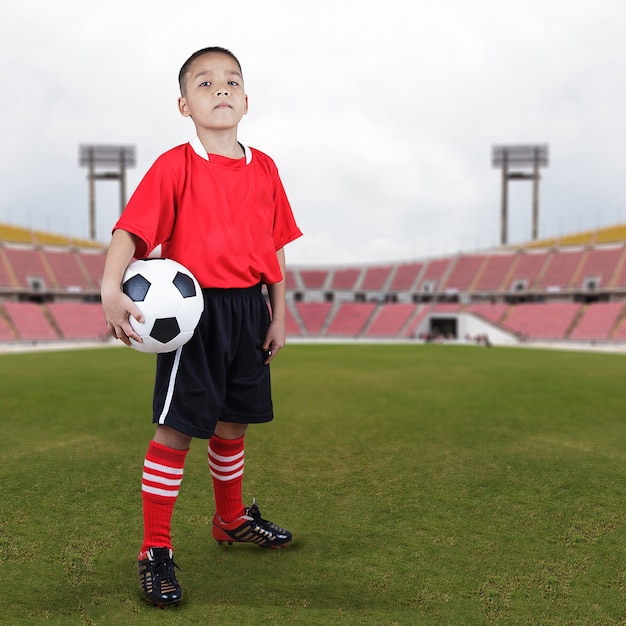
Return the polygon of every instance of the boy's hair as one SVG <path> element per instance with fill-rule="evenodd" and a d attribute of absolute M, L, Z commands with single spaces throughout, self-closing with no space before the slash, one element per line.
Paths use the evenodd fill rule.
<path fill-rule="evenodd" d="M 206 54 L 215 53 L 219 53 L 224 54 L 232 58 L 236 63 L 241 73 L 242 73 L 241 64 L 235 55 L 229 50 L 225 48 L 216 46 L 201 49 L 193 53 L 184 63 L 180 70 L 178 78 L 181 95 L 184 96 L 186 87 L 187 74 L 192 63 L 198 58 Z"/>

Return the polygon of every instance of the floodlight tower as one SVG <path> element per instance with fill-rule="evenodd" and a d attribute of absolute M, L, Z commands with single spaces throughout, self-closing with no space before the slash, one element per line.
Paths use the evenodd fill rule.
<path fill-rule="evenodd" d="M 120 215 L 123 210 L 126 202 L 126 168 L 136 166 L 136 151 L 135 146 L 91 145 L 81 145 L 79 152 L 80 167 L 88 167 L 89 195 L 89 235 L 91 240 L 96 240 L 95 180 L 120 180 Z M 117 166 L 117 171 L 103 171 L 97 172 L 95 168 L 104 167 L 113 167 Z"/>
<path fill-rule="evenodd" d="M 540 177 L 539 168 L 548 166 L 549 160 L 548 156 L 549 150 L 547 145 L 517 145 L 499 146 L 492 146 L 492 167 L 500 167 L 502 172 L 501 207 L 501 245 L 506 245 L 507 241 L 508 221 L 508 180 L 533 180 L 532 218 L 532 240 L 536 240 L 538 236 L 539 206 L 539 183 Z M 510 167 L 533 168 L 529 171 L 510 171 Z"/>

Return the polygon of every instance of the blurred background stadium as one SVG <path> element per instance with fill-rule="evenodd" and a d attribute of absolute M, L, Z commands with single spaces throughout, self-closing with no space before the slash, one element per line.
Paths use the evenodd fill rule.
<path fill-rule="evenodd" d="M 287 271 L 288 335 L 293 340 L 420 341 L 470 342 L 490 345 L 543 344 L 601 346 L 626 350 L 626 223 L 614 226 L 516 245 L 416 260 L 344 266 L 293 266 Z M 101 306 L 99 292 L 107 245 L 91 240 L 74 239 L 11 225 L 0 225 L 0 347 L 65 342 L 108 342 Z"/>

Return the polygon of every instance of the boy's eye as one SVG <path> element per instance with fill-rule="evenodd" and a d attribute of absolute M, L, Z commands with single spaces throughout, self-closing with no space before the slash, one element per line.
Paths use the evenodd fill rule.
<path fill-rule="evenodd" d="M 228 81 L 229 86 L 230 85 L 237 86 L 240 84 L 236 81 Z"/>
<path fill-rule="evenodd" d="M 200 87 L 210 86 L 211 84 L 211 82 L 209 81 L 202 81 L 204 82 L 200 83 Z"/>

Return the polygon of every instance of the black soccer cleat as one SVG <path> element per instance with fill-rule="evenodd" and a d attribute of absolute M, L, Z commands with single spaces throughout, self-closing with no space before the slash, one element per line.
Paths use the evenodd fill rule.
<path fill-rule="evenodd" d="M 149 548 L 146 552 L 140 553 L 137 568 L 141 589 L 146 600 L 162 609 L 167 605 L 178 605 L 182 597 L 182 591 L 175 574 L 175 568 L 180 569 L 174 562 L 172 550 L 166 547 Z"/>
<path fill-rule="evenodd" d="M 235 542 L 246 542 L 253 543 L 263 548 L 275 549 L 287 546 L 292 540 L 292 533 L 278 526 L 273 523 L 262 518 L 255 499 L 251 507 L 246 507 L 244 514 L 233 522 L 225 523 L 217 513 L 214 515 L 212 527 L 213 538 L 221 545 L 224 541 L 231 545 Z"/>

